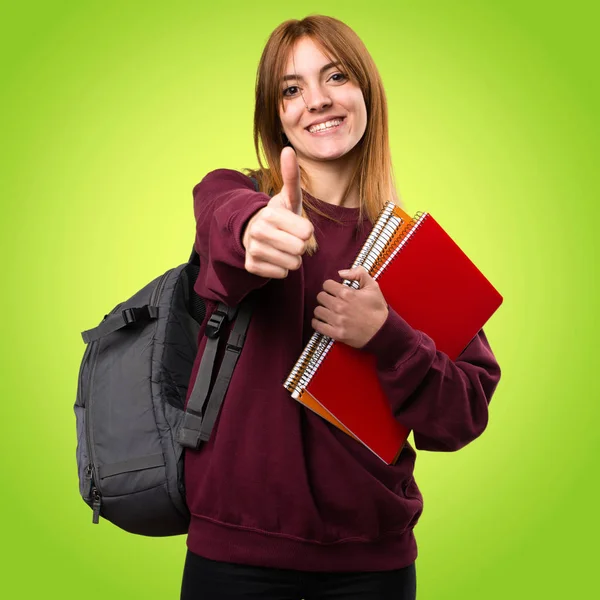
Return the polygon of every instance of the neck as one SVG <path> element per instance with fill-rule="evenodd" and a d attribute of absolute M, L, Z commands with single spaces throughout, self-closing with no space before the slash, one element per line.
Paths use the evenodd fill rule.
<path fill-rule="evenodd" d="M 328 161 L 315 161 L 298 157 L 298 162 L 308 175 L 310 187 L 309 192 L 316 198 L 333 205 L 342 206 L 346 208 L 359 208 L 359 194 L 358 183 L 355 181 L 344 199 L 344 193 L 349 183 L 356 161 L 356 157 L 352 151 L 339 159 Z"/>

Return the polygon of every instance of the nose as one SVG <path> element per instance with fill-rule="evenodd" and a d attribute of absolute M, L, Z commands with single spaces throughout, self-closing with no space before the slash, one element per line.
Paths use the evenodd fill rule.
<path fill-rule="evenodd" d="M 326 108 L 331 106 L 332 102 L 326 88 L 319 86 L 314 86 L 305 93 L 304 100 L 308 111 L 312 112 Z"/>

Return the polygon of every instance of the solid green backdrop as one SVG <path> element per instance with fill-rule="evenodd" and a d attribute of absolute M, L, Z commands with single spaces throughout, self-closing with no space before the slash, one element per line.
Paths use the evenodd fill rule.
<path fill-rule="evenodd" d="M 78 369 L 84 348 L 79 332 L 96 325 L 105 313 L 163 271 L 187 259 L 194 239 L 191 187 L 209 171 L 221 167 L 239 169 L 256 165 L 252 141 L 253 90 L 258 59 L 270 32 L 282 21 L 318 12 L 340 18 L 356 30 L 376 60 L 388 94 L 392 150 L 398 190 L 410 212 L 429 210 L 504 295 L 506 301 L 485 329 L 503 370 L 484 435 L 456 454 L 419 453 L 416 476 L 426 503 L 417 529 L 419 599 L 587 598 L 594 596 L 598 529 L 596 488 L 598 439 L 597 320 L 598 82 L 594 3 L 573 2 L 560 6 L 541 1 L 477 2 L 319 2 L 205 3 L 177 0 L 162 2 L 29 2 L 0 8 L 2 175 L 2 392 L 2 535 L 5 558 L 0 590 L 5 598 L 165 599 L 178 597 L 186 538 L 148 539 L 126 534 L 105 521 L 91 524 L 91 512 L 77 494 L 74 404 Z"/>

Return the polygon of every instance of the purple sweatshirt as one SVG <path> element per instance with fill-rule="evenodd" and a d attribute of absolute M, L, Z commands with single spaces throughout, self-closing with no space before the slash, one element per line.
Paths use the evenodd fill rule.
<path fill-rule="evenodd" d="M 211 439 L 198 450 L 186 450 L 185 465 L 187 499 L 192 517 L 187 543 L 190 551 L 210 559 L 250 565 L 313 571 L 365 571 L 388 570 L 407 566 L 416 559 L 417 550 L 413 529 L 422 511 L 422 498 L 413 476 L 416 452 L 407 442 L 395 466 L 387 465 L 365 447 L 292 399 L 282 385 L 311 335 L 311 320 L 325 279 L 340 280 L 337 270 L 350 267 L 372 227 L 366 218 L 357 232 L 358 210 L 311 200 L 340 224 L 310 212 L 319 249 L 313 256 L 304 255 L 302 267 L 280 280 L 262 278 L 245 271 L 241 231 L 251 216 L 270 201 L 266 194 L 255 192 L 252 181 L 240 172 L 222 169 L 209 173 L 194 189 L 194 205 L 197 227 L 195 246 L 202 262 L 195 291 L 206 300 L 209 315 L 219 300 L 234 306 L 253 290 L 259 297 L 240 356 Z M 487 424 L 489 403 L 501 372 L 482 330 L 454 362 L 437 350 L 431 338 L 412 328 L 390 307 L 387 320 L 363 349 L 376 355 L 380 381 L 398 420 L 413 431 L 417 449 L 453 452 L 481 435 Z M 194 382 L 205 343 L 203 323 L 198 354 L 191 377 Z"/>

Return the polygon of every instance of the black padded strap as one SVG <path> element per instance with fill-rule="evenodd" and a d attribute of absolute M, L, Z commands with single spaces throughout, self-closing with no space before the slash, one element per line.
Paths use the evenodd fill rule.
<path fill-rule="evenodd" d="M 192 391 L 188 403 L 178 435 L 178 442 L 183 446 L 191 448 L 197 448 L 200 441 L 200 433 L 202 422 L 202 414 L 207 396 L 214 365 L 217 353 L 218 343 L 218 338 L 208 338 Z"/>
<path fill-rule="evenodd" d="M 228 387 L 236 364 L 242 349 L 253 310 L 254 306 L 254 301 L 249 299 L 240 307 L 234 327 L 229 337 L 226 350 L 217 379 L 214 386 L 204 415 L 202 421 L 200 433 L 200 440 L 205 441 L 209 440 L 218 414 Z"/>
<path fill-rule="evenodd" d="M 86 344 L 95 341 L 104 336 L 114 332 L 133 323 L 146 322 L 150 320 L 158 318 L 159 309 L 155 306 L 145 305 L 146 306 L 128 308 L 123 310 L 119 313 L 107 316 L 103 322 L 98 326 L 92 329 L 82 332 L 82 338 Z"/>
<path fill-rule="evenodd" d="M 200 262 L 199 256 L 195 249 L 195 246 L 193 246 L 192 251 L 188 260 L 188 263 L 191 264 L 199 266 Z"/>
<path fill-rule="evenodd" d="M 178 433 L 178 442 L 185 447 L 198 448 L 200 441 L 200 434 L 203 421 L 203 415 L 208 398 L 208 392 L 217 354 L 219 340 L 225 324 L 231 321 L 237 313 L 237 307 L 229 307 L 220 302 L 217 308 L 208 321 L 205 334 L 208 338 L 191 394 L 188 401 L 181 428 Z"/>

